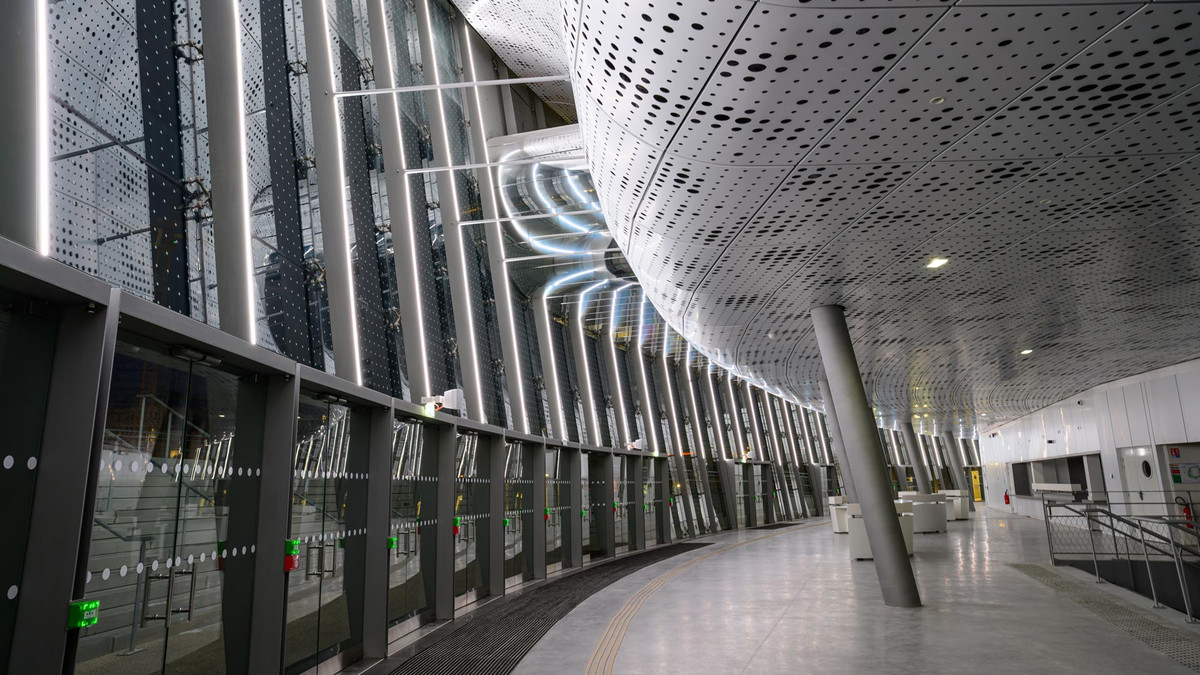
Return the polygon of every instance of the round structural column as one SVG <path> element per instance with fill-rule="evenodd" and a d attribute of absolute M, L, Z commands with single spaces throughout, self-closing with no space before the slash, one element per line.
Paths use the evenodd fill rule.
<path fill-rule="evenodd" d="M 829 383 L 822 379 L 819 383 L 823 399 L 827 425 L 832 447 L 838 463 L 838 468 L 841 473 L 847 497 L 850 503 L 860 503 L 853 477 L 853 471 L 849 461 L 836 407 L 830 389 Z"/>
<path fill-rule="evenodd" d="M 924 455 L 911 422 L 902 422 L 901 431 L 911 459 L 919 493 L 924 494 L 932 494 L 929 468 L 926 464 Z"/>
<path fill-rule="evenodd" d="M 842 306 L 829 305 L 811 309 L 811 316 L 833 403 L 839 414 L 839 423 L 856 488 L 885 605 L 902 607 L 920 607 L 919 593 L 893 502 L 891 483 L 887 476 L 879 437 L 858 368 Z"/>

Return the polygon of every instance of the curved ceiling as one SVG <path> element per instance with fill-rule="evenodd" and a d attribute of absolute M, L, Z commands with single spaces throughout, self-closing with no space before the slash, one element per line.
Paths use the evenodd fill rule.
<path fill-rule="evenodd" d="M 649 297 L 670 324 L 712 359 L 769 388 L 811 401 L 822 371 L 807 311 L 820 304 L 844 304 L 869 393 L 881 417 L 981 427 L 1028 412 L 1102 382 L 1196 357 L 1200 280 L 1200 3 L 1057 3 L 1028 0 L 993 6 L 968 0 L 860 3 L 832 0 L 626 2 L 622 0 L 564 0 L 564 34 L 589 164 L 610 226 Z M 936 257 L 950 261 L 936 270 L 925 266 Z"/>

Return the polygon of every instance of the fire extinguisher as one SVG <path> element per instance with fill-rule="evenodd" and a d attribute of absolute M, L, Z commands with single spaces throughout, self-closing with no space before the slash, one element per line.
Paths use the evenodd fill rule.
<path fill-rule="evenodd" d="M 1182 496 L 1177 496 L 1175 499 L 1176 503 L 1182 507 L 1182 517 L 1188 521 L 1186 527 L 1190 529 L 1195 529 L 1193 524 L 1194 522 L 1193 514 L 1189 504 Z"/>
<path fill-rule="evenodd" d="M 1003 497 L 1005 506 L 1010 504 L 1010 498 L 1009 494 L 1007 490 L 1005 490 Z"/>

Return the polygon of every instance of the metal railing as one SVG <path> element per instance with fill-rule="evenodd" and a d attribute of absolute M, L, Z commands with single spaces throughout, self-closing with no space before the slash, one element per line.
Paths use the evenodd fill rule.
<path fill-rule="evenodd" d="M 1100 561 L 1125 560 L 1130 566 L 1130 585 L 1133 585 L 1133 564 L 1144 564 L 1155 609 L 1165 606 L 1159 601 L 1152 561 L 1171 562 L 1175 568 L 1188 624 L 1198 622 L 1192 605 L 1187 577 L 1190 569 L 1200 575 L 1200 533 L 1193 519 L 1166 515 L 1124 515 L 1113 512 L 1112 504 L 1065 500 L 1043 497 L 1043 505 L 1051 563 L 1056 565 L 1090 558 L 1097 583 L 1103 583 Z"/>

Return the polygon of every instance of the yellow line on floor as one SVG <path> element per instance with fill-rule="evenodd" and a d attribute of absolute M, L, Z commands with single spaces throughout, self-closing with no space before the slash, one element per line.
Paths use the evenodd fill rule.
<path fill-rule="evenodd" d="M 819 522 L 793 527 L 779 532 L 731 545 L 694 558 L 661 575 L 641 588 L 626 602 L 609 623 L 589 662 L 587 670 L 587 675 L 611 675 L 615 660 L 629 625 L 647 599 L 666 583 L 682 574 L 694 565 L 717 555 L 761 541 L 817 526 L 827 525 L 829 521 L 823 520 Z"/>

